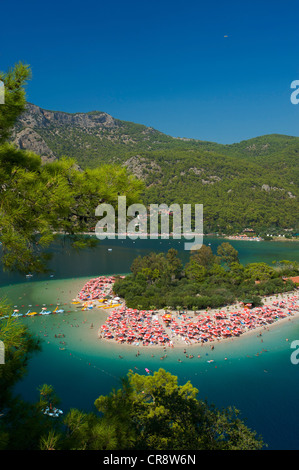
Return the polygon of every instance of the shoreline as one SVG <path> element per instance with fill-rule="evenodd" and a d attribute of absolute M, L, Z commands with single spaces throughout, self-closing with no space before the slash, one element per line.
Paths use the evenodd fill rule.
<path fill-rule="evenodd" d="M 268 306 L 296 297 L 294 303 L 295 309 L 288 315 L 283 318 L 274 319 L 270 324 L 258 325 L 244 330 L 237 336 L 232 335 L 228 337 L 215 337 L 211 340 L 200 341 L 187 338 L 178 334 L 174 335 L 170 328 L 165 328 L 169 338 L 169 342 L 143 344 L 143 339 L 129 342 L 131 343 L 117 341 L 113 338 L 109 339 L 104 337 L 102 327 L 113 312 L 121 310 L 123 303 L 118 307 L 103 308 L 102 302 L 94 302 L 93 308 L 82 308 L 84 301 L 80 300 L 75 301 L 76 295 L 84 283 L 88 283 L 90 278 L 84 277 L 69 279 L 66 285 L 60 286 L 60 280 L 44 281 L 40 284 L 31 284 L 38 293 L 35 297 L 34 303 L 39 304 L 39 309 L 47 303 L 49 311 L 53 309 L 55 305 L 60 305 L 67 313 L 71 312 L 85 317 L 83 323 L 88 322 L 88 312 L 90 312 L 90 319 L 93 323 L 93 332 L 90 330 L 89 339 L 94 343 L 93 347 L 96 351 L 96 343 L 100 341 L 103 345 L 107 345 L 121 354 L 121 351 L 132 351 L 136 353 L 138 348 L 144 352 L 148 350 L 153 352 L 159 350 L 182 350 L 188 348 L 193 350 L 202 346 L 209 350 L 219 344 L 228 345 L 233 342 L 242 342 L 242 337 L 261 336 L 264 332 L 293 320 L 297 321 L 299 317 L 298 294 L 298 289 L 291 291 L 262 297 L 263 306 L 258 308 L 263 309 Z M 196 323 L 205 316 L 213 317 L 221 312 L 228 317 L 227 321 L 234 318 L 240 311 L 246 314 L 250 312 L 254 313 L 255 309 L 244 309 L 243 304 L 237 303 L 230 306 L 215 309 L 192 311 L 171 312 L 173 319 L 181 326 L 183 322 L 187 323 Z M 153 311 L 142 311 L 147 313 L 149 319 L 155 319 L 161 324 L 158 326 L 165 327 L 162 317 L 166 314 L 164 309 Z M 15 304 L 15 308 L 21 308 L 20 303 L 25 303 L 28 292 L 24 288 L 23 298 L 19 297 L 19 307 Z M 50 288 L 51 283 L 57 296 L 55 303 Z M 62 314 L 62 322 L 67 321 Z M 114 276 L 108 276 L 112 282 Z M 108 287 L 114 286 L 111 281 Z M 142 322 L 145 316 L 141 315 Z M 57 314 L 52 316 L 58 318 Z M 34 305 L 35 310 L 38 305 Z"/>
<path fill-rule="evenodd" d="M 295 237 L 289 239 L 285 237 L 271 237 L 266 240 L 259 236 L 253 237 L 248 237 L 233 235 L 220 235 L 206 234 L 202 234 L 204 238 L 210 238 L 228 240 L 243 241 L 247 241 L 272 242 L 270 241 L 277 242 L 298 242 L 299 244 L 299 239 Z M 117 239 L 123 240 L 123 238 L 118 238 L 125 236 L 131 240 L 131 236 L 135 236 L 139 234 L 134 232 L 132 233 L 123 233 L 107 234 L 112 235 L 116 236 L 110 240 L 119 240 Z M 159 239 L 166 240 L 173 240 L 172 234 L 169 234 L 168 238 L 165 238 L 162 234 L 158 233 L 154 235 Z M 83 232 L 78 235 L 94 236 L 97 237 L 95 232 Z M 54 235 L 69 235 L 62 232 L 53 232 Z M 146 232 L 146 239 L 151 239 L 151 234 Z M 109 236 L 105 237 L 108 241 Z M 190 235 L 194 235 L 193 231 Z M 183 235 L 180 239 L 184 239 Z"/>
<path fill-rule="evenodd" d="M 107 318 L 98 330 L 98 338 L 104 341 L 113 342 L 123 346 L 142 348 L 184 348 L 197 345 L 210 344 L 212 349 L 214 344 L 235 339 L 253 333 L 261 335 L 262 331 L 284 320 L 288 320 L 292 317 L 299 316 L 298 295 L 298 290 L 262 297 L 263 306 L 251 308 L 239 302 L 232 305 L 215 309 L 192 311 L 187 310 L 182 313 L 176 310 L 164 309 L 142 310 L 127 308 L 124 300 L 114 296 L 113 288 L 115 276 L 105 277 L 101 276 L 90 280 L 84 285 L 73 303 L 81 304 L 82 310 L 98 308 L 105 314 L 104 310 L 108 310 Z"/>
<path fill-rule="evenodd" d="M 218 344 L 228 344 L 232 342 L 242 341 L 242 338 L 253 336 L 261 337 L 263 332 L 268 331 L 293 320 L 299 320 L 299 310 L 286 317 L 278 319 L 275 321 L 266 325 L 256 327 L 243 332 L 238 336 L 232 336 L 225 338 L 223 337 L 210 341 L 183 342 L 185 341 L 178 338 L 172 338 L 174 344 L 172 348 L 169 344 L 149 344 L 145 347 L 140 341 L 140 344 L 135 344 L 121 343 L 112 339 L 97 336 L 102 341 L 110 345 L 115 345 L 126 350 L 142 348 L 142 350 L 156 350 L 161 348 L 165 350 L 174 349 L 180 350 L 190 348 L 207 347 L 212 350 Z M 285 300 L 284 294 L 278 294 L 281 298 L 281 300 Z M 295 291 L 292 291 L 288 294 L 295 294 Z M 190 314 L 194 314 L 193 310 Z M 98 334 L 100 329 L 99 327 Z M 161 310 L 160 314 L 162 314 Z"/>
<path fill-rule="evenodd" d="M 241 241 L 247 241 L 268 242 L 299 242 L 299 239 L 295 237 L 290 238 L 282 237 L 271 237 L 267 239 L 265 239 L 261 237 L 249 237 L 233 235 L 232 236 L 226 235 L 221 235 L 217 236 L 213 235 L 207 235 L 211 238 L 228 240 Z"/>

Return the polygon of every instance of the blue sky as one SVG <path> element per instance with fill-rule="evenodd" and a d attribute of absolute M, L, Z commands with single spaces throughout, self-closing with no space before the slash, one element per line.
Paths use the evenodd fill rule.
<path fill-rule="evenodd" d="M 299 79 L 299 31 L 298 22 L 299 0 L 254 0 L 176 1 L 160 0 L 142 1 L 62 0 L 58 1 L 16 0 L 12 2 L 0 2 L 0 70 L 6 70 L 19 60 L 31 65 L 33 77 L 27 88 L 28 101 L 47 109 L 71 112 L 104 111 L 117 118 L 151 126 L 169 135 L 226 143 L 231 143 L 265 134 L 276 133 L 299 136 L 299 105 L 290 104 L 291 82 Z"/>

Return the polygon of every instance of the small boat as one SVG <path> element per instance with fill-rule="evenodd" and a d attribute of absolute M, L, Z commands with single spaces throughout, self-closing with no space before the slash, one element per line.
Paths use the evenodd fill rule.
<path fill-rule="evenodd" d="M 19 310 L 14 310 L 11 316 L 14 317 L 19 317 L 24 315 L 20 313 L 19 314 Z"/>
<path fill-rule="evenodd" d="M 51 417 L 59 417 L 62 413 L 63 415 L 63 411 L 59 409 L 55 408 L 52 409 L 52 408 L 47 407 L 44 411 L 43 409 L 43 413 Z"/>
<path fill-rule="evenodd" d="M 56 307 L 53 311 L 53 313 L 62 313 L 65 311 L 62 309 L 58 309 L 58 307 Z"/>
<path fill-rule="evenodd" d="M 30 310 L 24 315 L 29 316 L 33 316 L 38 315 L 38 312 L 31 312 Z"/>
<path fill-rule="evenodd" d="M 47 311 L 47 310 L 44 306 L 41 311 L 38 313 L 41 315 L 48 315 L 52 313 L 51 311 Z"/>

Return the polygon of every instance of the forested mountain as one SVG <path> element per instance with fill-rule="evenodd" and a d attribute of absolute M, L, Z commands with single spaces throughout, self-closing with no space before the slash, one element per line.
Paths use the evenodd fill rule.
<path fill-rule="evenodd" d="M 116 119 L 104 112 L 77 113 L 73 114 L 56 111 L 48 111 L 28 103 L 26 112 L 20 117 L 15 127 L 12 139 L 18 147 L 32 150 L 42 156 L 43 161 L 51 161 L 64 156 L 74 157 L 81 169 L 98 167 L 104 163 L 121 163 L 145 182 L 146 188 L 144 198 L 145 203 L 204 203 L 204 232 L 214 231 L 228 233 L 238 232 L 248 227 L 255 229 L 259 234 L 278 233 L 284 230 L 298 231 L 298 183 L 299 179 L 298 166 L 299 138 L 275 134 L 255 138 L 230 145 L 225 145 L 192 139 L 175 138 L 146 126 Z"/>

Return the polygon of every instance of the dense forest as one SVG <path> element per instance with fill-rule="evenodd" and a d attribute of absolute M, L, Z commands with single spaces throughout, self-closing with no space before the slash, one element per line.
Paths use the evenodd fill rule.
<path fill-rule="evenodd" d="M 249 301 L 256 306 L 261 304 L 261 296 L 290 291 L 296 287 L 291 280 L 283 280 L 289 277 L 298 275 L 299 271 L 298 263 L 285 260 L 270 266 L 265 263 L 250 263 L 244 266 L 239 262 L 238 253 L 229 243 L 225 242 L 217 248 L 217 254 L 213 253 L 210 247 L 204 245 L 198 250 L 191 253 L 189 261 L 183 266 L 176 250 L 171 249 L 166 253 L 151 253 L 143 257 L 137 257 L 132 264 L 131 269 L 132 273 L 124 278 L 119 278 L 114 285 L 114 290 L 117 295 L 124 298 L 128 307 L 143 309 L 158 309 L 167 307 L 180 310 L 184 309 L 195 310 L 223 307 L 238 301 Z"/>
<path fill-rule="evenodd" d="M 204 233 L 214 232 L 228 234 L 239 232 L 249 227 L 255 230 L 259 235 L 278 234 L 289 236 L 299 232 L 298 221 L 299 176 L 298 169 L 299 138 L 295 137 L 275 134 L 258 137 L 230 145 L 225 145 L 192 139 L 174 138 L 156 130 L 142 125 L 119 120 L 101 112 L 81 113 L 72 114 L 44 110 L 28 103 L 26 112 L 21 115 L 14 129 L 12 140 L 23 148 L 48 150 L 48 154 L 59 159 L 66 155 L 74 159 L 81 169 L 96 168 L 112 163 L 122 165 L 144 182 L 145 189 L 141 197 L 145 203 L 168 204 L 175 203 L 204 204 Z"/>

